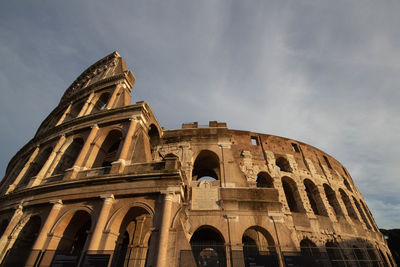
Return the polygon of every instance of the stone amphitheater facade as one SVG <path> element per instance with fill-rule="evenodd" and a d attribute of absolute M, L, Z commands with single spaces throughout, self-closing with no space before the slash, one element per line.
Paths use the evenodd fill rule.
<path fill-rule="evenodd" d="M 42 123 L 33 139 L 11 159 L 0 187 L 0 261 L 6 266 L 236 266 L 396 266 L 383 236 L 380 232 L 362 196 L 346 168 L 330 155 L 308 144 L 278 136 L 228 129 L 226 123 L 211 121 L 208 126 L 200 126 L 196 123 L 183 124 L 181 129 L 167 130 L 160 126 L 148 103 L 141 102 L 131 105 L 131 93 L 135 78 L 119 54 L 114 52 L 92 65 L 80 75 L 66 91 L 58 105 Z"/>

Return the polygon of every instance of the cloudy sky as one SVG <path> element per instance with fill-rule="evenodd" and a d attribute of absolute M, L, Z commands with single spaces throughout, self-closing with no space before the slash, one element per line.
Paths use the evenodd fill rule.
<path fill-rule="evenodd" d="M 63 93 L 79 74 L 96 61 L 115 50 L 119 51 L 136 77 L 134 89 L 134 102 L 144 100 L 149 103 L 162 125 L 168 129 L 180 128 L 182 122 L 198 121 L 202 125 L 211 120 L 226 121 L 230 129 L 242 129 L 288 137 L 314 145 L 332 155 L 348 168 L 381 228 L 400 228 L 400 1 L 357 1 L 339 0 L 333 1 L 205 0 L 199 1 L 177 0 L 110 2 L 94 1 L 35 1 L 5 0 L 0 10 L 0 126 L 0 176 L 3 176 L 8 160 L 33 136 L 41 122 L 57 104 Z"/>

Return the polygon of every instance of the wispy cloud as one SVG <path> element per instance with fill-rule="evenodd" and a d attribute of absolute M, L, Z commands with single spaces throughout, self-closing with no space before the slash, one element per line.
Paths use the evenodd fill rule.
<path fill-rule="evenodd" d="M 5 1 L 0 12 L 0 86 L 2 94 L 0 99 L 1 147 L 0 162 L 2 174 L 12 155 L 33 136 L 40 123 L 55 106 L 64 91 L 84 69 L 103 56 L 115 50 L 120 52 L 137 78 L 133 93 L 134 101 L 143 100 L 148 101 L 162 125 L 169 129 L 180 127 L 181 122 L 198 121 L 203 124 L 211 120 L 227 121 L 230 128 L 250 130 L 295 138 L 318 147 L 335 157 L 348 168 L 380 225 L 384 227 L 399 227 L 400 181 L 399 176 L 400 148 L 400 74 L 400 22 L 398 2 L 324 1 L 180 1 L 124 1 L 118 4 L 99 1 L 83 1 L 56 2 L 44 0 L 39 2 Z"/>

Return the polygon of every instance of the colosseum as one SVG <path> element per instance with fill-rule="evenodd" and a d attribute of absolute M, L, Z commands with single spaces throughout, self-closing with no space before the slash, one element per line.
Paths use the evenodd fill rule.
<path fill-rule="evenodd" d="M 208 126 L 201 126 L 196 122 L 182 124 L 182 129 L 166 130 L 160 125 L 148 104 L 141 101 L 131 105 L 131 94 L 135 79 L 118 53 L 114 52 L 92 65 L 79 76 L 65 92 L 58 105 L 42 123 L 33 138 L 11 159 L 0 187 L 0 266 L 74 266 L 197 267 L 302 266 L 396 266 L 387 245 L 348 170 L 330 155 L 308 144 L 282 137 L 246 131 L 228 129 L 225 122 L 210 121 Z"/>

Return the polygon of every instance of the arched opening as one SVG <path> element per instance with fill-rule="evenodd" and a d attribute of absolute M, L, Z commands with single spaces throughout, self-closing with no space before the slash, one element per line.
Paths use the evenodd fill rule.
<path fill-rule="evenodd" d="M 0 225 L 0 238 L 1 238 L 5 231 L 9 223 L 9 220 L 6 219 L 2 220 L 2 221 Z"/>
<path fill-rule="evenodd" d="M 66 116 L 65 121 L 69 121 L 74 119 L 78 116 L 82 109 L 85 103 L 85 101 L 82 101 L 75 103 L 72 105 L 70 110 Z"/>
<path fill-rule="evenodd" d="M 358 218 L 354 209 L 347 194 L 341 189 L 339 189 L 343 203 L 344 203 L 349 216 L 354 219 L 358 219 Z"/>
<path fill-rule="evenodd" d="M 356 200 L 353 195 L 353 200 L 360 215 L 363 221 L 366 225 L 366 227 L 370 230 L 372 229 L 362 209 L 360 205 L 357 200 Z"/>
<path fill-rule="evenodd" d="M 91 113 L 93 113 L 92 114 L 105 109 L 109 101 L 110 97 L 110 93 L 106 92 L 101 95 L 94 106 Z"/>
<path fill-rule="evenodd" d="M 146 266 L 146 262 L 148 251 L 150 238 L 149 237 L 153 227 L 153 218 L 144 208 L 138 207 L 131 207 L 122 220 L 119 229 L 119 234 L 114 252 L 112 266 L 118 267 L 131 266 Z"/>
<path fill-rule="evenodd" d="M 305 190 L 311 206 L 311 207 L 315 215 L 329 216 L 328 215 L 326 209 L 324 205 L 317 187 L 316 186 L 311 180 L 305 178 L 304 183 Z"/>
<path fill-rule="evenodd" d="M 332 266 L 335 267 L 342 267 L 346 266 L 345 263 L 342 250 L 336 242 L 327 242 L 325 246 L 326 248 L 327 253 Z"/>
<path fill-rule="evenodd" d="M 374 224 L 374 221 L 372 216 L 370 212 L 365 203 L 361 200 L 360 201 L 360 202 L 372 226 L 376 231 L 380 231 L 379 230 Z"/>
<path fill-rule="evenodd" d="M 226 267 L 226 256 L 224 243 L 225 243 L 224 239 L 220 233 L 216 229 L 209 226 L 204 226 L 196 230 L 196 231 L 191 238 L 190 242 L 193 254 L 198 267 Z"/>
<path fill-rule="evenodd" d="M 112 162 L 116 161 L 118 158 L 118 152 L 122 138 L 122 133 L 118 130 L 111 130 L 103 142 L 98 152 L 98 154 L 96 158 L 92 167 L 94 168 L 99 167 L 110 167 Z"/>
<path fill-rule="evenodd" d="M 192 180 L 219 180 L 220 174 L 220 165 L 218 156 L 213 152 L 208 150 L 204 150 L 199 153 L 194 163 L 192 175 Z"/>
<path fill-rule="evenodd" d="M 329 185 L 325 184 L 323 185 L 326 198 L 327 198 L 330 205 L 333 209 L 337 217 L 338 216 L 343 216 L 343 212 L 340 205 L 338 201 L 335 193 Z"/>
<path fill-rule="evenodd" d="M 290 172 L 292 172 L 293 171 L 288 160 L 287 159 L 283 157 L 280 157 L 276 159 L 276 165 L 279 169 L 279 171 Z"/>
<path fill-rule="evenodd" d="M 296 184 L 291 178 L 287 177 L 283 177 L 282 180 L 282 184 L 287 202 L 288 205 L 291 212 L 305 212 L 298 189 Z"/>
<path fill-rule="evenodd" d="M 351 192 L 353 192 L 353 191 L 350 185 L 346 179 L 344 178 L 343 177 L 343 182 L 347 189 L 348 190 Z"/>
<path fill-rule="evenodd" d="M 54 170 L 52 175 L 62 174 L 65 170 L 71 168 L 74 164 L 83 146 L 84 142 L 82 138 L 77 138 L 73 140 L 73 141 L 68 147 L 63 154 L 57 165 Z"/>
<path fill-rule="evenodd" d="M 154 124 L 151 124 L 148 133 L 148 137 L 149 135 L 150 141 L 151 151 L 153 151 L 155 146 L 159 145 L 160 141 L 160 134 L 157 128 Z"/>
<path fill-rule="evenodd" d="M 40 171 L 48 159 L 53 149 L 52 147 L 49 147 L 45 149 L 39 152 L 39 153 L 35 159 L 30 165 L 27 171 L 21 180 L 18 186 L 23 186 L 27 184 L 31 178 L 37 175 Z"/>
<path fill-rule="evenodd" d="M 262 188 L 274 188 L 273 182 L 273 178 L 266 172 L 260 172 L 257 176 L 256 185 L 257 187 Z"/>
<path fill-rule="evenodd" d="M 258 226 L 254 226 L 247 229 L 244 233 L 242 237 L 243 251 L 245 266 L 259 266 L 257 265 L 266 266 L 277 266 L 278 262 L 273 239 L 271 235 L 266 230 Z"/>
<path fill-rule="evenodd" d="M 62 233 L 59 233 L 62 237 L 59 242 L 57 248 L 57 254 L 63 254 L 72 255 L 77 262 L 85 246 L 87 239 L 88 232 L 90 231 L 92 223 L 91 217 L 89 213 L 82 210 L 78 210 L 72 215 L 65 218 L 61 225 L 68 224 Z"/>
<path fill-rule="evenodd" d="M 8 252 L 6 257 L 3 261 L 2 266 L 7 267 L 24 266 L 28 258 L 30 252 L 39 233 L 41 225 L 41 220 L 39 216 L 32 216 L 29 220 L 23 227 L 19 233 L 17 238 L 11 249 Z"/>
<path fill-rule="evenodd" d="M 354 245 L 353 245 L 352 249 L 357 263 L 358 263 L 358 265 L 362 267 L 366 266 L 370 266 L 368 264 L 368 258 L 367 260 L 366 256 L 364 252 L 364 249 L 358 247 Z"/>
<path fill-rule="evenodd" d="M 304 266 L 318 266 L 322 265 L 322 261 L 321 263 L 319 262 L 321 257 L 320 251 L 319 250 L 315 244 L 315 243 L 310 240 L 306 238 L 302 240 L 301 239 L 300 245 L 302 260 L 304 264 Z"/>
<path fill-rule="evenodd" d="M 377 256 L 377 252 L 376 248 L 375 248 L 370 245 L 368 245 L 366 249 L 367 251 L 368 257 L 369 255 L 370 263 L 371 263 L 373 267 L 379 267 L 381 262 L 378 255 Z"/>

